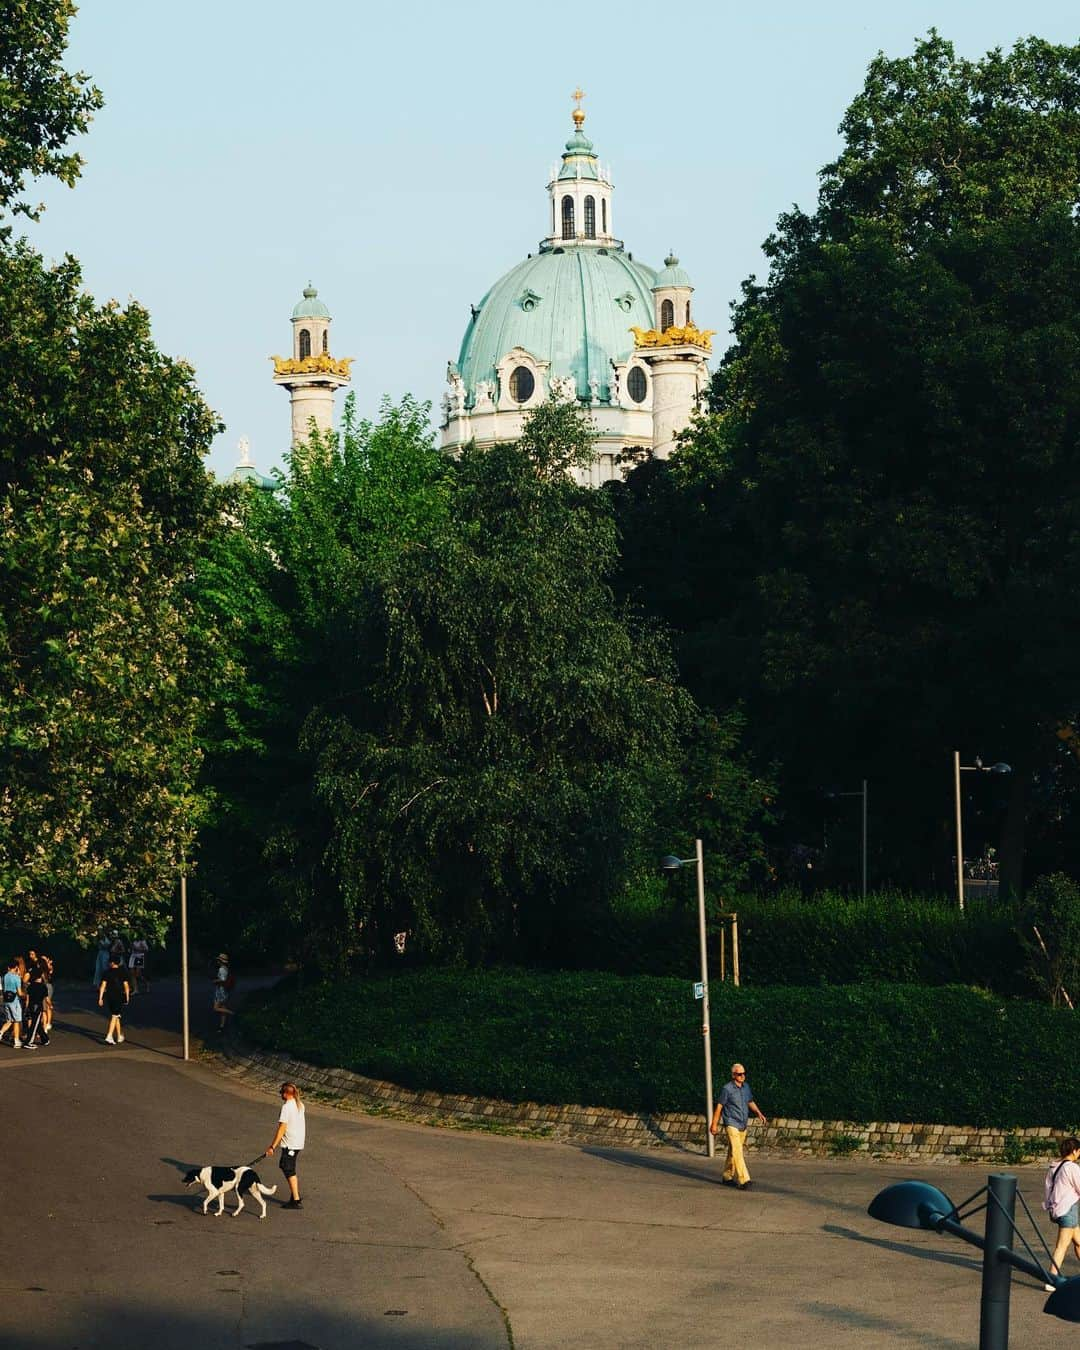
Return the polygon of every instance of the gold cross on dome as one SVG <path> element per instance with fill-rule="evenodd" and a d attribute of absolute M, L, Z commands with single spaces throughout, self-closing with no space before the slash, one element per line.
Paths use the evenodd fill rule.
<path fill-rule="evenodd" d="M 585 96 L 584 92 L 579 85 L 572 94 L 571 97 L 575 100 L 577 108 L 580 109 L 581 101 Z"/>

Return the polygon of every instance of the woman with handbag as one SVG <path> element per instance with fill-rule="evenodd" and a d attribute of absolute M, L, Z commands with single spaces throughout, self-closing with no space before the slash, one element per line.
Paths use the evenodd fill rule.
<path fill-rule="evenodd" d="M 1054 1249 L 1050 1271 L 1051 1276 L 1060 1276 L 1061 1265 L 1071 1241 L 1076 1255 L 1080 1260 L 1080 1160 L 1080 1140 L 1073 1136 L 1067 1136 L 1061 1140 L 1059 1147 L 1059 1160 L 1048 1167 L 1044 1185 L 1044 1208 L 1058 1228 L 1058 1238 Z M 1044 1288 L 1051 1293 L 1058 1286 L 1048 1283 Z"/>

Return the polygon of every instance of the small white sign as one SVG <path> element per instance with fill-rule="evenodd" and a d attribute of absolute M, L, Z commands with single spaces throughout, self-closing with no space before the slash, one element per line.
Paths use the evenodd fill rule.
<path fill-rule="evenodd" d="M 694 992 L 694 996 L 696 1000 L 703 1000 L 705 991 L 703 982 L 695 982 L 693 986 Z"/>

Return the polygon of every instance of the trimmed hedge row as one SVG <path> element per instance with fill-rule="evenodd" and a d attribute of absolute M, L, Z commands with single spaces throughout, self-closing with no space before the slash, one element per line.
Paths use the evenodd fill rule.
<path fill-rule="evenodd" d="M 979 985 L 1003 994 L 1025 995 L 1033 993 L 1024 969 L 1025 958 L 1017 939 L 1017 913 L 1011 904 L 974 898 L 962 914 L 953 900 L 880 892 L 863 899 L 827 891 L 805 897 L 790 891 L 774 895 L 731 897 L 724 908 L 737 911 L 743 983 L 758 985 L 848 984 L 881 981 L 936 985 L 959 983 Z M 697 963 L 697 915 L 692 903 L 615 906 L 608 914 L 594 916 L 572 945 L 576 964 L 628 974 L 690 976 Z M 712 921 L 711 962 L 719 956 L 719 928 Z"/>
<path fill-rule="evenodd" d="M 254 1042 L 317 1064 L 337 1066 L 411 1087 L 547 1103 L 578 1103 L 647 1112 L 703 1110 L 700 1011 L 689 980 L 576 973 L 545 974 L 502 969 L 482 972 L 433 970 L 302 987 L 294 982 L 250 999 L 241 1019 L 244 1032 Z M 966 988 L 880 984 L 816 988 L 712 986 L 711 1020 L 717 1082 L 724 1082 L 733 1058 L 745 1060 L 760 1104 L 767 1114 L 809 1119 L 900 1120 L 982 1126 L 1073 1125 L 1080 1120 L 1080 1086 L 1072 1065 L 1078 1014 Z"/>

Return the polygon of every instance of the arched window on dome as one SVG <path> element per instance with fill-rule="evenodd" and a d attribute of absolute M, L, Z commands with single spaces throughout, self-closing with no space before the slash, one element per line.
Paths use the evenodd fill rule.
<path fill-rule="evenodd" d="M 565 195 L 562 200 L 562 239 L 571 239 L 575 238 L 574 223 L 574 202 L 571 196 Z"/>
<path fill-rule="evenodd" d="M 554 195 L 551 202 L 551 214 L 552 218 L 551 231 L 553 237 L 555 235 L 556 225 L 556 205 Z"/>
<path fill-rule="evenodd" d="M 602 198 L 601 201 L 602 227 L 602 233 L 606 236 L 608 232 L 607 209 L 607 203 L 606 198 Z"/>
<path fill-rule="evenodd" d="M 596 236 L 596 221 L 595 198 L 590 195 L 585 197 L 584 204 L 584 232 L 586 238 L 594 239 Z"/>
<path fill-rule="evenodd" d="M 307 328 L 302 328 L 299 333 L 299 358 L 302 360 L 311 356 L 311 337 L 310 332 Z"/>
<path fill-rule="evenodd" d="M 661 331 L 665 332 L 674 326 L 674 307 L 673 302 L 669 299 L 665 299 L 661 305 Z"/>
<path fill-rule="evenodd" d="M 322 334 L 321 349 L 324 354 L 328 354 L 328 329 L 324 329 Z"/>
<path fill-rule="evenodd" d="M 691 308 L 690 301 L 688 298 L 686 305 L 686 313 L 685 322 L 688 327 L 691 321 Z"/>

